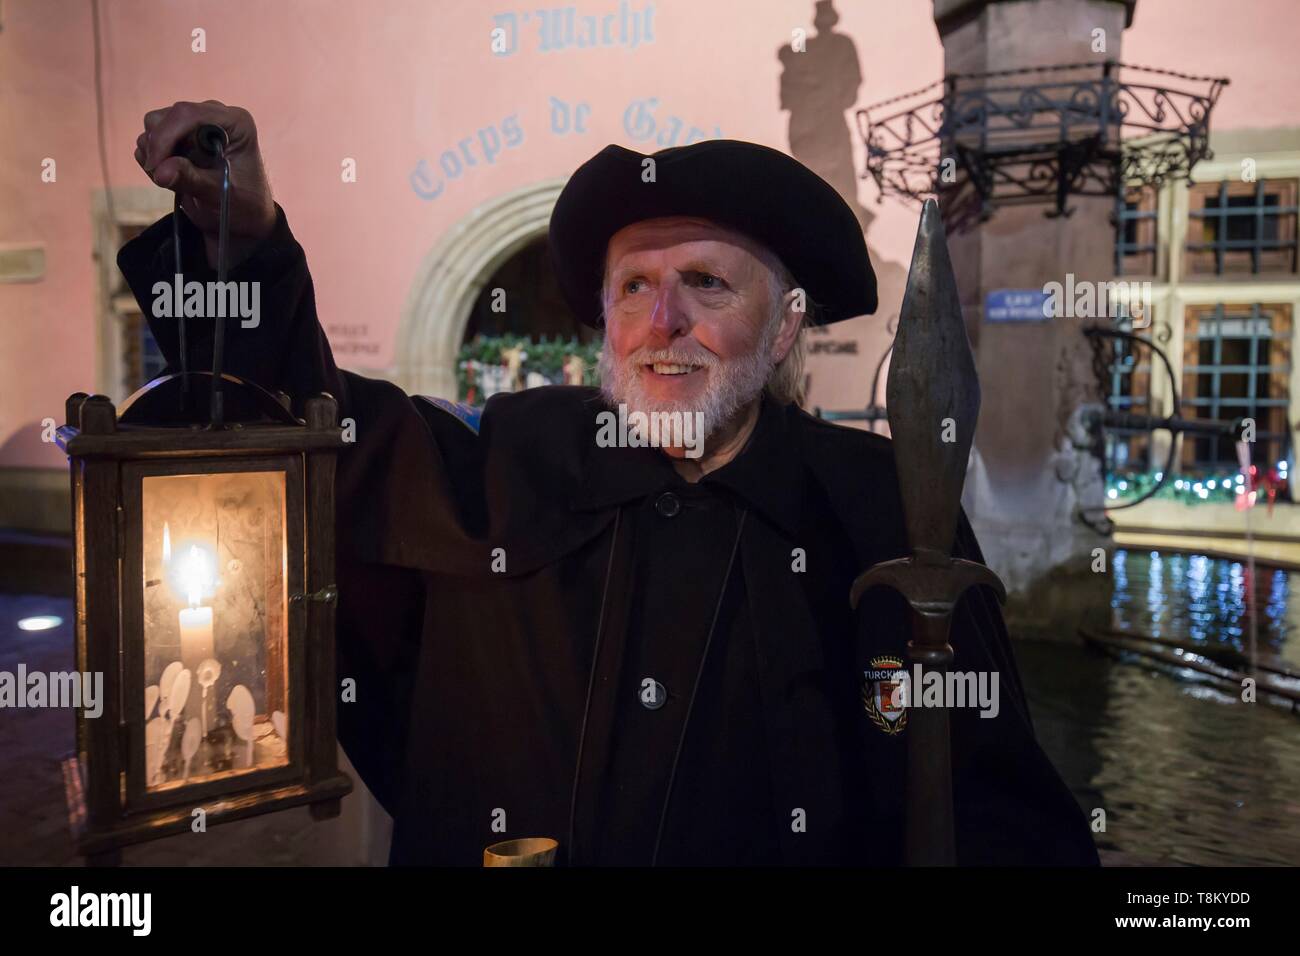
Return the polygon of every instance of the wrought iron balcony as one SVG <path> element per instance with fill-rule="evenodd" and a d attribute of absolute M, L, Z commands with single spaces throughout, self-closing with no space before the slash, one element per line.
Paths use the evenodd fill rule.
<path fill-rule="evenodd" d="M 1196 163 L 1211 156 L 1208 143 L 1210 114 L 1227 79 L 1200 77 L 1109 61 L 972 74 L 954 74 L 924 88 L 858 110 L 858 127 L 866 145 L 866 170 L 884 195 L 920 202 L 929 197 L 938 197 L 950 232 L 988 219 L 1000 205 L 1051 203 L 1047 216 L 1071 215 L 1070 195 L 1117 197 L 1128 186 L 1187 176 Z"/>

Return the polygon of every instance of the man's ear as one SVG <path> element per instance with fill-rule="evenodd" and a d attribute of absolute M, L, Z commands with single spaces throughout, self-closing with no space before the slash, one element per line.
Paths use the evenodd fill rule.
<path fill-rule="evenodd" d="M 802 290 L 796 288 L 786 291 L 782 298 L 782 311 L 779 330 L 773 343 L 772 359 L 778 363 L 788 355 L 803 325 L 804 313 L 794 308 L 796 299 L 803 296 Z"/>

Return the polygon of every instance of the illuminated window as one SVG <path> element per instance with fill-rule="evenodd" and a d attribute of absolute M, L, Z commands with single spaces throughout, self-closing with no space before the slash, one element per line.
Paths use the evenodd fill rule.
<path fill-rule="evenodd" d="M 1267 467 L 1286 457 L 1290 447 L 1287 423 L 1292 319 L 1289 305 L 1246 304 L 1188 308 L 1185 326 L 1184 385 L 1183 405 L 1185 417 L 1231 421 L 1249 416 L 1256 421 L 1256 440 L 1252 447 L 1252 463 Z M 1198 437 L 1184 436 L 1182 453 L 1184 466 L 1190 469 L 1238 465 L 1233 437 Z"/>
<path fill-rule="evenodd" d="M 1293 180 L 1260 180 L 1254 183 L 1227 181 L 1194 185 L 1190 188 L 1186 270 L 1189 275 L 1238 275 L 1280 273 L 1295 274 L 1297 266 L 1297 182 Z"/>

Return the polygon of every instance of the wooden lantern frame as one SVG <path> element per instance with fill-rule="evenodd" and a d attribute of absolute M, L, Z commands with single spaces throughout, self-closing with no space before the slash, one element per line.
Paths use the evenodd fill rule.
<path fill-rule="evenodd" d="M 63 763 L 70 823 L 78 850 L 93 863 L 118 863 L 122 847 L 189 831 L 196 807 L 203 807 L 208 826 L 306 804 L 317 820 L 336 817 L 353 783 L 337 764 L 334 488 L 336 457 L 343 444 L 335 399 L 325 394 L 306 400 L 304 421 L 290 415 L 287 396 L 276 397 L 227 375 L 228 382 L 257 393 L 275 415 L 215 428 L 195 424 L 158 426 L 129 423 L 128 409 L 150 389 L 176 391 L 178 375 L 154 381 L 124 405 L 121 418 L 108 397 L 73 394 L 66 403 L 67 423 L 57 433 L 70 462 L 74 537 L 76 670 L 104 674 L 104 708 L 98 719 L 76 712 L 76 749 Z M 146 788 L 144 689 L 142 490 L 145 477 L 257 471 L 283 472 L 285 480 L 286 626 L 285 680 L 289 734 L 287 763 L 159 792 Z"/>

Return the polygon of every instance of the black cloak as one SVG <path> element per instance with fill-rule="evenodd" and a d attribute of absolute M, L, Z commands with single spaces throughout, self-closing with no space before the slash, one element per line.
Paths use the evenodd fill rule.
<path fill-rule="evenodd" d="M 688 486 L 654 448 L 602 447 L 594 440 L 602 398 L 593 388 L 545 387 L 490 398 L 477 433 L 434 401 L 406 396 L 396 385 L 337 370 L 320 324 L 304 254 L 279 210 L 276 230 L 229 278 L 262 283 L 260 326 L 227 322 L 226 369 L 300 401 L 323 390 L 336 396 L 357 440 L 340 455 L 337 484 L 339 677 L 356 680 L 356 702 L 339 704 L 339 739 L 370 789 L 395 819 L 391 863 L 480 865 L 484 846 L 512 837 L 554 836 L 562 864 L 899 864 L 902 850 L 905 729 L 872 706 L 871 672 L 907 656 L 908 608 L 892 592 L 872 591 L 854 616 L 848 606 L 849 586 L 863 568 L 908 552 L 890 444 L 882 437 L 824 422 L 766 398 L 751 443 L 731 463 Z M 1000 698 L 996 718 L 969 707 L 950 710 L 958 863 L 1094 865 L 1098 859 L 1085 816 L 1035 740 L 1014 657 L 995 597 L 983 587 L 966 592 L 953 619 L 955 670 L 998 673 Z M 169 216 L 123 247 L 117 261 L 147 316 L 155 282 L 172 280 L 174 256 Z M 187 280 L 211 280 L 198 233 L 181 217 Z M 190 321 L 190 368 L 210 367 L 211 323 Z M 179 355 L 174 319 L 149 319 L 154 335 L 173 367 Z M 982 560 L 970 525 L 962 514 L 954 554 Z"/>

